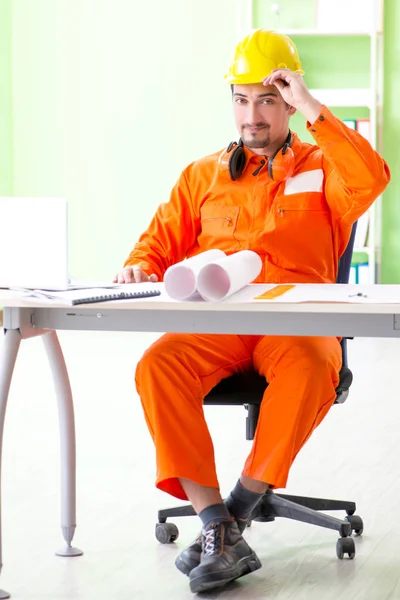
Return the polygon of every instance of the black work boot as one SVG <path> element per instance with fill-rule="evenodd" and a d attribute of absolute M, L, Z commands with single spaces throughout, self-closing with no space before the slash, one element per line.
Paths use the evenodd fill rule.
<path fill-rule="evenodd" d="M 202 532 L 200 532 L 192 543 L 183 551 L 179 555 L 175 561 L 176 567 L 183 573 L 189 577 L 191 571 L 200 564 L 202 548 Z M 237 519 L 237 523 L 240 533 L 243 533 L 247 525 L 248 519 Z"/>
<path fill-rule="evenodd" d="M 190 588 L 192 592 L 196 593 L 223 586 L 240 577 L 261 568 L 261 562 L 242 536 L 235 520 L 231 522 L 212 523 L 202 530 L 202 552 L 200 564 L 190 572 Z"/>

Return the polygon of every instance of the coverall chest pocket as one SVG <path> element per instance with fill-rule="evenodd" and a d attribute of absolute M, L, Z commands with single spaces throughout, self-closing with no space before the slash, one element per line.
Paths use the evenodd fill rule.
<path fill-rule="evenodd" d="M 327 213 L 329 210 L 323 194 L 318 192 L 312 192 L 304 193 L 284 195 L 277 199 L 277 209 L 280 216 L 283 217 L 287 213 L 293 213 L 292 217 L 296 218 L 301 218 L 302 216 L 306 216 L 310 217 L 310 214 L 306 215 L 302 213 L 312 213 L 323 212 Z"/>
<path fill-rule="evenodd" d="M 218 248 L 224 251 L 232 252 L 238 247 L 238 241 L 235 235 L 237 226 L 240 208 L 239 206 L 213 205 L 211 204 L 202 206 L 200 213 L 201 221 L 201 233 L 198 240 L 203 250 Z"/>
<path fill-rule="evenodd" d="M 282 266 L 293 268 L 294 265 L 307 265 L 312 268 L 319 268 L 321 261 L 331 260 L 333 251 L 331 215 L 323 193 L 316 192 L 304 193 L 284 195 L 277 199 L 275 211 L 275 248 L 278 261 Z"/>

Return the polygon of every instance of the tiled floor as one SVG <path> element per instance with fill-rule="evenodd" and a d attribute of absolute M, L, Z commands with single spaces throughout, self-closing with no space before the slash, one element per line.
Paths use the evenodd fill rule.
<path fill-rule="evenodd" d="M 53 555 L 62 540 L 59 524 L 59 468 L 57 415 L 51 380 L 40 338 L 23 342 L 11 392 L 6 422 L 3 467 L 3 570 L 0 585 L 12 593 L 14 600 L 91 600 L 182 599 L 191 598 L 187 579 L 174 568 L 174 559 L 180 549 L 192 540 L 198 529 L 197 517 L 174 521 L 181 528 L 178 543 L 162 547 L 153 537 L 157 508 L 175 504 L 174 500 L 154 490 L 154 453 L 132 381 L 135 363 L 154 335 L 62 333 L 60 337 L 69 369 L 76 406 L 78 471 L 78 526 L 74 542 L 85 551 L 83 557 L 68 559 Z M 287 492 L 356 500 L 365 524 L 365 535 L 356 539 L 357 553 L 355 560 L 338 561 L 335 550 L 337 533 L 283 520 L 269 524 L 255 523 L 245 535 L 263 563 L 262 569 L 223 590 L 203 597 L 208 598 L 302 600 L 396 600 L 400 598 L 400 396 L 397 378 L 400 362 L 400 341 L 360 339 L 350 342 L 350 365 L 356 377 L 347 404 L 334 408 L 295 461 Z M 249 447 L 244 435 L 245 415 L 243 408 L 208 407 L 207 416 L 214 439 L 222 490 L 226 494 L 237 478 Z M 226 426 L 220 427 L 222 415 Z"/>

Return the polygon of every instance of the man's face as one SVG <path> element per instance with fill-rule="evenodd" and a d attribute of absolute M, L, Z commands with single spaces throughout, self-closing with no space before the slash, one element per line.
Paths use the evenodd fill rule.
<path fill-rule="evenodd" d="M 269 147 L 273 147 L 287 137 L 289 118 L 296 110 L 287 105 L 275 86 L 265 86 L 261 83 L 256 84 L 234 85 L 233 90 L 233 107 L 235 124 L 244 144 L 258 154 L 265 154 Z"/>

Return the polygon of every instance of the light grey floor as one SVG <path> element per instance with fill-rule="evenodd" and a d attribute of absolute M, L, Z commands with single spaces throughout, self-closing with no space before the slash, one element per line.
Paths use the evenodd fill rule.
<path fill-rule="evenodd" d="M 15 600 L 82 600 L 191 599 L 187 579 L 173 567 L 178 551 L 191 541 L 198 529 L 197 518 L 176 520 L 181 532 L 177 544 L 160 546 L 153 535 L 157 508 L 176 504 L 173 500 L 154 489 L 154 453 L 133 385 L 134 365 L 154 335 L 65 333 L 60 335 L 71 377 L 76 405 L 78 466 L 78 528 L 74 542 L 85 551 L 81 558 L 68 559 L 56 557 L 53 552 L 60 546 L 58 436 L 56 405 L 44 351 L 39 339 L 24 341 L 15 374 L 6 420 L 3 483 L 4 563 L 0 586 L 10 591 Z M 303 600 L 383 600 L 400 598 L 400 417 L 398 377 L 400 369 L 400 340 L 357 340 L 350 342 L 350 365 L 356 377 L 347 404 L 334 407 L 297 459 L 292 472 L 287 492 L 356 500 L 365 524 L 365 535 L 356 539 L 357 553 L 355 560 L 338 561 L 335 551 L 337 533 L 283 520 L 270 524 L 255 523 L 245 535 L 263 563 L 262 569 L 221 592 L 202 596 L 208 598 Z M 207 416 L 214 439 L 222 490 L 226 494 L 236 480 L 249 447 L 244 435 L 244 408 L 207 408 Z"/>

